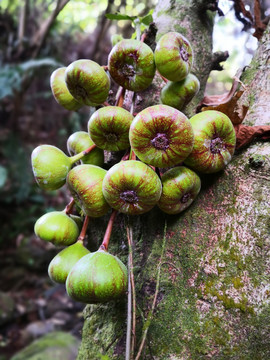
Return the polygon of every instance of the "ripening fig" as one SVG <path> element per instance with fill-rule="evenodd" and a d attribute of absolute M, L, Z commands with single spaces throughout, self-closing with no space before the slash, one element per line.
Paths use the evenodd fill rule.
<path fill-rule="evenodd" d="M 199 176 L 193 171 L 183 166 L 179 166 L 170 169 L 163 174 L 161 178 L 162 186 L 162 193 L 160 199 L 158 203 L 159 208 L 164 212 L 168 214 L 177 214 L 181 212 L 191 205 L 191 204 L 197 196 L 200 190 L 201 186 L 201 182 Z"/>
<path fill-rule="evenodd" d="M 93 165 L 86 164 L 82 164 L 75 167 L 70 171 L 67 177 L 67 184 L 70 191 L 75 201 L 83 211 L 85 215 L 92 217 L 99 217 L 104 215 L 109 211 L 109 206 L 106 201 L 103 195 L 102 190 L 102 183 L 107 171 L 97 166 Z"/>
<path fill-rule="evenodd" d="M 129 148 L 129 130 L 133 117 L 130 112 L 120 107 L 116 106 L 107 106 L 97 110 L 91 117 L 88 123 L 88 131 L 90 136 L 92 140 L 96 145 L 98 147 L 105 150 L 116 151 L 123 150 Z"/>
<path fill-rule="evenodd" d="M 31 158 L 32 164 L 32 168 L 34 175 L 35 179 L 38 184 L 42 189 L 51 190 L 55 190 L 60 188 L 64 185 L 66 181 L 66 177 L 72 165 L 72 159 L 65 155 L 66 154 L 56 147 L 51 145 L 40 145 L 33 150 Z"/>
<path fill-rule="evenodd" d="M 77 239 L 79 234 L 79 230 L 77 225 L 74 220 L 63 212 L 59 211 L 54 211 L 45 214 L 38 219 L 35 224 L 34 229 L 36 235 L 45 241 L 51 242 L 55 245 L 63 246 L 67 246 L 73 244 Z"/>
<path fill-rule="evenodd" d="M 226 165 L 230 162 L 234 153 L 236 142 L 236 137 L 234 128 L 230 119 L 225 114 L 215 110 L 208 110 L 197 114 L 190 119 L 191 124 L 194 132 L 194 146 L 192 152 L 185 160 L 185 164 L 197 171 L 204 173 L 214 173 L 224 169 Z"/>
<path fill-rule="evenodd" d="M 161 102 L 166 105 L 173 107 L 179 110 L 183 109 L 199 91 L 200 85 L 198 78 L 192 74 L 188 74 L 186 78 L 178 82 L 173 82 L 169 81 L 163 88 L 160 95 Z"/>
<path fill-rule="evenodd" d="M 131 215 L 137 215 L 142 214 L 152 209 L 158 201 L 160 197 L 162 189 L 161 186 L 161 182 L 157 174 L 148 166 L 142 162 L 133 160 L 127 160 L 116 164 L 109 169 L 103 181 L 103 193 L 106 200 L 111 207 L 119 211 L 119 212 Z"/>
<path fill-rule="evenodd" d="M 64 284 L 69 273 L 73 266 L 84 256 L 91 252 L 86 248 L 84 246 L 80 240 L 74 244 L 64 249 L 57 254 L 51 261 L 48 268 L 48 272 L 50 279 L 54 282 Z"/>
<path fill-rule="evenodd" d="M 74 133 L 68 138 L 67 143 L 67 147 L 68 151 L 71 156 L 75 155 L 87 149 L 93 145 L 94 145 L 94 143 L 89 136 L 90 135 L 86 132 L 82 131 L 79 131 Z M 100 149 L 96 147 L 88 154 L 83 157 L 81 161 L 84 164 L 90 164 L 102 167 L 104 163 L 104 152 Z"/>
<path fill-rule="evenodd" d="M 126 295 L 127 287 L 127 268 L 117 257 L 110 254 L 104 250 L 99 250 L 83 257 L 74 265 L 69 274 L 66 281 L 66 289 L 69 296 L 73 299 L 77 301 L 91 304 L 102 303 L 121 298 Z"/>
<path fill-rule="evenodd" d="M 130 129 L 129 137 L 131 146 L 134 152 L 141 161 L 156 167 L 165 168 L 181 163 L 190 153 L 193 147 L 194 137 L 193 131 L 190 123 L 186 116 L 181 112 L 173 108 L 166 105 L 155 105 L 145 109 L 136 115 L 132 123 Z"/>
<path fill-rule="evenodd" d="M 50 84 L 53 95 L 56 101 L 67 110 L 72 110 L 76 111 L 83 105 L 79 103 L 70 93 L 66 85 L 65 80 L 65 73 L 66 67 L 62 67 L 57 69 L 51 74 L 50 80 Z"/>
<path fill-rule="evenodd" d="M 108 58 L 108 68 L 111 76 L 116 83 L 129 90 L 137 92 L 146 89 L 151 84 L 155 74 L 155 68 L 154 55 L 150 47 L 143 42 L 137 40 L 123 39 L 114 46 L 111 51 Z"/>
<path fill-rule="evenodd" d="M 168 32 L 160 38 L 157 44 L 155 51 L 155 61 L 157 69 L 163 77 L 171 81 L 181 81 L 187 76 L 190 71 L 192 64 L 192 58 L 193 58 L 191 46 L 189 42 L 184 36 L 179 33 L 175 32 Z"/>
<path fill-rule="evenodd" d="M 100 65 L 95 62 L 91 60 L 85 59 L 81 59 L 73 62 L 66 68 L 65 75 L 65 80 L 67 87 L 69 91 L 76 100 L 82 104 L 90 106 L 96 106 L 103 103 L 107 99 L 110 87 L 110 83 L 109 78 L 104 69 Z"/>

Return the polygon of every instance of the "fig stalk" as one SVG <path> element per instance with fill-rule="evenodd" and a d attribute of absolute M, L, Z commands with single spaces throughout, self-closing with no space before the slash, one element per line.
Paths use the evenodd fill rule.
<path fill-rule="evenodd" d="M 94 143 L 92 146 L 91 146 L 87 149 L 75 155 L 70 158 L 72 164 L 73 164 L 80 160 L 85 156 L 89 154 L 96 146 Z"/>
<path fill-rule="evenodd" d="M 75 200 L 72 198 L 71 200 L 67 205 L 64 210 L 64 212 L 67 214 L 65 215 L 69 215 L 71 213 L 75 203 Z"/>
<path fill-rule="evenodd" d="M 82 229 L 78 238 L 77 242 L 81 242 L 83 244 L 84 239 L 85 237 L 89 222 L 90 219 L 89 216 L 86 215 L 84 220 Z"/>
<path fill-rule="evenodd" d="M 111 215 L 108 223 L 104 237 L 101 245 L 99 249 L 99 250 L 103 250 L 107 251 L 109 243 L 112 230 L 113 225 L 115 220 L 116 214 L 117 216 L 117 212 L 118 211 L 114 210 Z"/>

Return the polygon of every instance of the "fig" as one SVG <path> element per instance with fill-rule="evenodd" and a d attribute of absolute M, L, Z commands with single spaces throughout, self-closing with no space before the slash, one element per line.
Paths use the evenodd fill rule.
<path fill-rule="evenodd" d="M 152 209 L 158 201 L 160 197 L 162 189 L 160 180 L 156 173 L 148 166 L 140 161 L 132 160 L 127 160 L 116 164 L 110 168 L 104 178 L 102 187 L 104 196 L 109 205 L 120 212 L 131 215 L 137 215 L 142 214 Z"/>
<path fill-rule="evenodd" d="M 191 46 L 189 42 L 182 34 L 175 32 L 168 32 L 160 38 L 158 42 L 154 53 L 156 66 L 161 75 L 167 79 L 171 81 L 181 81 L 187 76 L 190 71 L 192 64 L 193 55 Z"/>
<path fill-rule="evenodd" d="M 168 170 L 163 174 L 161 178 L 162 186 L 162 193 L 159 202 L 157 204 L 162 211 L 168 214 L 177 214 L 181 212 L 191 205 L 191 204 L 197 196 L 200 190 L 201 186 L 201 182 L 199 176 L 193 171 L 183 166 L 179 166 Z"/>
<path fill-rule="evenodd" d="M 194 138 L 193 131 L 190 123 L 186 116 L 181 112 L 173 108 L 166 105 L 154 105 L 143 110 L 135 117 L 130 127 L 129 137 L 131 146 L 134 152 L 140 160 L 153 166 L 164 168 L 179 164 L 181 162 L 192 152 Z"/>
<path fill-rule="evenodd" d="M 137 92 L 146 89 L 151 84 L 155 74 L 155 68 L 154 55 L 150 47 L 143 42 L 137 40 L 123 39 L 114 46 L 111 51 L 108 58 L 108 68 L 111 76 L 116 83 L 129 90 Z"/>
<path fill-rule="evenodd" d="M 76 100 L 82 104 L 90 106 L 96 106 L 103 103 L 107 99 L 110 87 L 110 83 L 109 78 L 106 73 L 104 69 L 98 64 L 91 60 L 85 59 L 81 59 L 73 62 L 66 68 L 65 75 L 65 81 L 68 89 L 71 94 Z"/>
<path fill-rule="evenodd" d="M 69 273 L 66 282 L 66 289 L 69 296 L 73 299 L 80 302 L 92 304 L 97 303 L 103 303 L 111 300 L 115 300 L 125 296 L 127 289 L 127 267 L 116 257 L 103 250 L 99 250 L 84 256 L 76 263 Z"/>
<path fill-rule="evenodd" d="M 38 219 L 35 224 L 34 229 L 36 235 L 45 241 L 51 242 L 55 245 L 63 246 L 67 246 L 75 243 L 79 235 L 79 229 L 75 221 L 70 217 L 63 212 L 59 211 L 54 211 L 45 214 Z"/>
<path fill-rule="evenodd" d="M 64 185 L 66 181 L 66 177 L 73 163 L 72 159 L 68 157 L 65 153 L 56 147 L 51 145 L 40 145 L 33 150 L 31 158 L 32 164 L 32 168 L 35 179 L 38 184 L 42 189 L 49 190 L 55 190 L 60 188 Z"/>
<path fill-rule="evenodd" d="M 83 246 L 82 242 L 79 241 L 74 244 L 64 249 L 57 254 L 51 261 L 48 268 L 48 272 L 50 279 L 54 282 L 64 284 L 69 273 L 72 267 L 84 256 L 90 253 L 88 249 Z"/>
<path fill-rule="evenodd" d="M 98 147 L 105 150 L 116 151 L 122 150 L 126 149 L 130 147 L 129 140 L 129 130 L 133 117 L 130 112 L 120 107 L 116 106 L 109 106 L 102 108 L 98 109 L 91 117 L 88 123 L 88 128 L 89 134 L 92 140 L 96 145 Z"/>
<path fill-rule="evenodd" d="M 82 107 L 82 103 L 81 105 L 70 93 L 66 85 L 65 78 L 65 73 L 66 67 L 62 67 L 57 69 L 51 74 L 50 80 L 50 84 L 53 95 L 56 101 L 67 110 L 73 110 L 75 111 Z"/>
<path fill-rule="evenodd" d="M 234 153 L 236 142 L 236 137 L 234 128 L 231 121 L 227 115 L 215 110 L 207 110 L 193 116 L 190 120 L 194 133 L 194 146 L 192 152 L 185 160 L 185 164 L 198 172 L 207 173 L 214 173 L 224 169 L 226 165 L 230 162 Z"/>
<path fill-rule="evenodd" d="M 85 215 L 92 217 L 98 217 L 102 216 L 106 214 L 110 208 L 105 199 L 102 192 L 102 183 L 107 171 L 97 166 L 93 165 L 86 164 L 82 164 L 75 167 L 68 173 L 67 180 L 67 185 L 75 201 L 78 205 L 83 211 Z"/>
<path fill-rule="evenodd" d="M 90 135 L 86 132 L 82 131 L 77 131 L 70 136 L 67 141 L 67 147 L 68 151 L 71 156 L 75 155 L 87 149 L 91 146 L 95 144 L 94 143 L 89 136 Z M 83 157 L 81 161 L 84 164 L 90 164 L 102 167 L 104 163 L 104 153 L 101 149 L 97 148 L 94 148 L 91 152 Z"/>
<path fill-rule="evenodd" d="M 177 82 L 173 82 L 169 81 L 163 88 L 160 95 L 161 102 L 166 105 L 173 107 L 179 110 L 183 109 L 199 91 L 200 85 L 199 81 L 196 76 L 192 74 L 188 74 L 186 78 L 182 80 Z"/>

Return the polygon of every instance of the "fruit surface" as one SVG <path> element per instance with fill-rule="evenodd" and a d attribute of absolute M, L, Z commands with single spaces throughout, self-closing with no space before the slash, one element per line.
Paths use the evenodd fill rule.
<path fill-rule="evenodd" d="M 109 106 L 102 108 L 98 109 L 91 117 L 88 123 L 88 131 L 91 138 L 96 145 L 100 148 L 106 150 L 117 151 L 126 149 L 130 146 L 129 141 L 129 130 L 133 117 L 130 112 L 120 107 L 116 106 Z"/>
<path fill-rule="evenodd" d="M 171 106 L 179 110 L 180 110 L 189 103 L 194 96 L 198 93 L 200 86 L 199 81 L 196 76 L 192 74 L 188 74 L 186 78 L 178 82 L 173 82 L 169 81 L 163 88 L 160 95 L 161 102 L 166 105 Z"/>
<path fill-rule="evenodd" d="M 42 239 L 42 240 L 51 242 L 55 245 L 63 246 L 67 246 L 72 244 L 76 241 L 79 234 L 79 230 L 77 225 L 74 220 L 63 212 L 58 211 L 54 211 L 43 215 L 36 221 L 34 229 L 36 235 Z"/>
<path fill-rule="evenodd" d="M 90 135 L 86 132 L 82 131 L 79 131 L 74 133 L 68 138 L 67 143 L 67 147 L 68 151 L 71 156 L 78 154 L 83 151 L 87 149 L 91 146 L 95 144 L 94 143 L 89 136 Z M 81 162 L 85 164 L 90 164 L 102 167 L 104 163 L 104 152 L 100 149 L 95 147 L 92 151 L 81 159 Z"/>
<path fill-rule="evenodd" d="M 147 165 L 139 161 L 131 160 L 123 161 L 113 166 L 107 173 L 103 182 L 103 193 L 106 200 L 110 205 L 113 208 L 125 214 L 136 215 L 144 213 L 150 210 L 159 200 L 161 193 L 161 181 L 155 172 Z"/>
<path fill-rule="evenodd" d="M 72 163 L 71 159 L 67 156 L 61 150 L 54 146 L 50 145 L 40 145 L 33 150 L 31 158 L 32 164 L 32 168 L 34 176 L 38 184 L 42 189 L 51 190 L 55 190 L 60 188 L 64 185 L 66 181 L 66 177 L 71 167 Z"/>
<path fill-rule="evenodd" d="M 107 99 L 109 91 L 110 86 L 110 82 L 108 77 L 106 73 L 102 67 L 94 61 L 86 59 L 81 59 L 73 62 L 66 68 L 65 75 L 65 80 L 67 87 L 69 91 L 76 100 L 82 104 L 90 106 L 95 106 L 103 103 Z"/>
<path fill-rule="evenodd" d="M 155 51 L 155 60 L 156 66 L 161 75 L 171 81 L 180 81 L 186 77 L 190 71 L 192 64 L 192 49 L 190 44 L 188 40 L 182 35 L 176 32 L 168 32 L 160 38 L 157 44 Z"/>
<path fill-rule="evenodd" d="M 164 212 L 170 214 L 176 214 L 181 212 L 191 205 L 191 204 L 197 196 L 200 190 L 201 186 L 201 182 L 199 176 L 193 171 L 183 166 L 180 166 L 170 169 L 163 174 L 161 178 L 162 184 L 162 193 L 160 199 L 158 203 L 159 208 Z"/>
<path fill-rule="evenodd" d="M 223 169 L 231 160 L 234 153 L 236 142 L 236 137 L 234 128 L 229 118 L 224 114 L 218 111 L 212 110 L 208 110 L 195 115 L 190 120 L 193 129 L 195 138 L 192 152 L 185 161 L 185 164 L 196 170 L 203 173 L 214 173 Z"/>
<path fill-rule="evenodd" d="M 186 116 L 178 110 L 166 105 L 155 105 L 145 109 L 136 115 L 132 123 L 130 129 L 129 137 L 131 146 L 133 150 L 140 160 L 146 163 L 157 167 L 166 168 L 180 163 L 192 152 L 194 138 L 193 131 L 190 123 Z"/>
<path fill-rule="evenodd" d="M 109 210 L 109 206 L 106 201 L 103 195 L 102 190 L 102 185 L 103 179 L 107 172 L 103 169 L 99 167 L 92 165 L 86 164 L 75 166 L 70 172 L 67 177 L 67 184 L 70 191 L 75 201 L 82 209 L 85 215 L 92 217 L 99 217 L 104 215 Z"/>
<path fill-rule="evenodd" d="M 114 81 L 125 88 L 136 92 L 146 89 L 151 83 L 155 74 L 155 70 L 154 55 L 150 47 L 141 41 L 128 39 L 124 39 L 116 44 L 111 51 L 108 58 L 108 66 L 110 74 Z"/>
<path fill-rule="evenodd" d="M 66 67 L 62 67 L 57 69 L 51 74 L 50 80 L 50 84 L 53 95 L 56 101 L 67 110 L 74 110 L 74 111 L 78 110 L 82 106 L 70 93 L 66 85 L 65 80 L 65 73 Z"/>
<path fill-rule="evenodd" d="M 85 248 L 81 242 L 76 242 L 76 243 L 64 249 L 57 254 L 51 261 L 48 268 L 48 273 L 51 280 L 55 282 L 64 284 L 69 273 L 72 267 L 84 256 L 90 253 L 88 249 Z"/>
<path fill-rule="evenodd" d="M 101 303 L 120 298 L 125 296 L 127 288 L 127 267 L 116 257 L 103 250 L 99 250 L 89 254 L 80 259 L 71 270 L 66 281 L 66 287 L 68 295 L 74 300 L 86 303 Z"/>

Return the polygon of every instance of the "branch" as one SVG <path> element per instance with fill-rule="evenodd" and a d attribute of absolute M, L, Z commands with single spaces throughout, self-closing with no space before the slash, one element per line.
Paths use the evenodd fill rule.
<path fill-rule="evenodd" d="M 216 70 L 220 71 L 223 70 L 223 66 L 219 64 L 221 63 L 220 62 L 226 61 L 228 59 L 229 55 L 228 51 L 223 52 L 221 51 L 213 53 L 212 59 L 212 63 L 211 70 Z"/>

